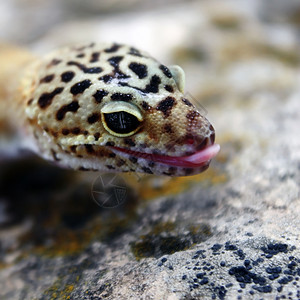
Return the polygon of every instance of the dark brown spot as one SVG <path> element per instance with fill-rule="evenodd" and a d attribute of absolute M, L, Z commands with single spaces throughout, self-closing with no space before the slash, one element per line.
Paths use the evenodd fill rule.
<path fill-rule="evenodd" d="M 109 57 L 108 61 L 112 66 L 116 68 L 116 67 L 120 67 L 119 66 L 120 61 L 123 59 L 123 56 L 115 56 L 110 58 Z"/>
<path fill-rule="evenodd" d="M 161 64 L 159 68 L 162 70 L 162 71 L 165 76 L 169 78 L 172 78 L 172 75 L 170 71 L 166 66 L 162 65 Z"/>
<path fill-rule="evenodd" d="M 86 130 L 84 130 L 83 133 L 84 135 L 88 135 L 90 133 Z"/>
<path fill-rule="evenodd" d="M 64 135 L 68 135 L 70 133 L 69 129 L 65 128 L 62 129 L 62 134 Z"/>
<path fill-rule="evenodd" d="M 32 97 L 29 101 L 28 99 L 27 105 L 30 106 L 32 104 L 33 100 Z"/>
<path fill-rule="evenodd" d="M 81 168 L 80 166 L 78 170 L 83 171 L 91 171 L 91 169 L 87 168 L 81 166 Z M 78 155 L 78 157 L 79 157 L 79 156 Z"/>
<path fill-rule="evenodd" d="M 132 100 L 132 96 L 131 94 L 115 93 L 111 95 L 111 100 L 116 101 L 128 101 Z"/>
<path fill-rule="evenodd" d="M 173 133 L 172 125 L 168 123 L 164 125 L 163 130 L 164 132 L 169 134 Z"/>
<path fill-rule="evenodd" d="M 112 147 L 116 144 L 112 141 L 108 141 L 107 143 L 106 141 L 106 146 L 112 146 Z"/>
<path fill-rule="evenodd" d="M 59 122 L 60 121 L 64 118 L 66 113 L 68 112 L 72 112 L 74 113 L 79 109 L 79 105 L 77 101 L 74 101 L 69 104 L 63 106 L 57 111 L 56 116 L 56 118 Z"/>
<path fill-rule="evenodd" d="M 108 92 L 104 90 L 97 90 L 95 94 L 93 96 L 95 100 L 97 103 L 101 103 L 101 102 L 103 98 L 104 97 L 108 95 Z"/>
<path fill-rule="evenodd" d="M 130 78 L 130 76 L 123 73 L 118 69 L 115 69 L 114 72 L 114 78 L 119 79 L 125 79 Z M 120 82 L 119 83 L 120 85 Z"/>
<path fill-rule="evenodd" d="M 185 174 L 185 175 L 189 175 L 193 174 L 194 170 L 193 168 L 184 168 L 183 170 Z"/>
<path fill-rule="evenodd" d="M 111 165 L 107 165 L 105 166 L 109 169 L 115 169 L 115 167 Z"/>
<path fill-rule="evenodd" d="M 77 58 L 81 58 L 85 56 L 85 54 L 83 53 L 81 53 L 76 56 Z"/>
<path fill-rule="evenodd" d="M 50 131 L 50 133 L 53 137 L 57 138 L 58 137 L 58 133 L 54 131 Z"/>
<path fill-rule="evenodd" d="M 201 115 L 196 111 L 192 111 L 190 112 L 186 115 L 186 118 L 190 120 L 191 121 L 192 121 L 197 117 Z"/>
<path fill-rule="evenodd" d="M 48 64 L 47 68 L 48 66 L 48 68 L 52 66 L 57 65 L 62 61 L 58 59 L 53 58 L 55 59 L 51 59 L 53 60 Z"/>
<path fill-rule="evenodd" d="M 148 105 L 149 104 L 145 101 L 143 101 L 141 105 L 143 109 L 147 111 L 151 109 L 152 107 Z"/>
<path fill-rule="evenodd" d="M 142 169 L 145 173 L 152 174 L 153 174 L 152 170 L 150 168 L 146 167 L 142 167 Z"/>
<path fill-rule="evenodd" d="M 193 106 L 193 104 L 187 99 L 186 98 L 182 98 L 182 101 L 188 106 Z"/>
<path fill-rule="evenodd" d="M 87 153 L 91 154 L 95 152 L 95 151 L 92 145 L 88 144 L 83 145 L 85 146 Z"/>
<path fill-rule="evenodd" d="M 148 165 L 151 169 L 152 168 L 155 166 L 155 162 L 151 161 L 148 163 Z"/>
<path fill-rule="evenodd" d="M 68 65 L 72 65 L 76 66 L 85 73 L 90 74 L 96 74 L 101 73 L 103 69 L 100 67 L 93 67 L 89 68 L 85 66 L 82 64 L 72 61 L 71 61 L 66 64 Z"/>
<path fill-rule="evenodd" d="M 70 148 L 71 152 L 76 153 L 77 146 L 76 145 L 72 145 Z"/>
<path fill-rule="evenodd" d="M 123 166 L 125 163 L 126 162 L 122 159 L 118 159 L 120 160 L 117 160 L 116 165 L 119 167 Z"/>
<path fill-rule="evenodd" d="M 114 78 L 121 79 L 125 79 L 130 77 L 122 72 L 119 68 L 119 64 L 120 62 L 123 58 L 123 56 L 116 56 L 109 58 L 108 61 L 114 68 L 114 69 L 111 75 Z"/>
<path fill-rule="evenodd" d="M 139 79 L 145 78 L 148 75 L 147 66 L 143 64 L 139 63 L 138 63 L 133 62 L 129 64 L 129 69 L 130 69 L 137 75 Z"/>
<path fill-rule="evenodd" d="M 95 139 L 97 142 L 100 137 L 101 136 L 99 132 L 98 132 L 94 134 Z"/>
<path fill-rule="evenodd" d="M 161 82 L 161 80 L 159 76 L 155 75 L 151 78 L 150 82 L 143 91 L 146 93 L 157 93 L 159 90 L 159 85 Z"/>
<path fill-rule="evenodd" d="M 128 54 L 140 57 L 142 57 L 142 55 L 139 50 L 133 47 L 131 47 L 129 53 Z"/>
<path fill-rule="evenodd" d="M 83 51 L 84 49 L 91 48 L 95 46 L 95 43 L 93 42 L 88 45 L 86 45 L 79 47 L 75 48 L 76 51 Z"/>
<path fill-rule="evenodd" d="M 96 122 L 100 119 L 100 114 L 98 113 L 93 113 L 93 114 L 89 116 L 87 120 L 89 124 L 92 124 Z"/>
<path fill-rule="evenodd" d="M 133 147 L 135 146 L 135 142 L 131 139 L 129 138 L 125 138 L 124 141 L 125 144 L 130 146 Z"/>
<path fill-rule="evenodd" d="M 62 89 L 64 88 L 61 87 L 57 88 L 53 91 L 50 93 L 43 93 L 40 97 L 38 101 L 40 108 L 44 109 L 48 107 L 52 102 L 54 97 L 59 94 L 64 90 Z"/>
<path fill-rule="evenodd" d="M 81 131 L 79 127 L 75 127 L 71 129 L 72 134 L 77 135 L 81 133 Z"/>
<path fill-rule="evenodd" d="M 163 172 L 163 174 L 167 176 L 171 176 L 172 174 L 168 172 Z"/>
<path fill-rule="evenodd" d="M 109 75 L 104 75 L 104 76 L 97 78 L 100 80 L 104 81 L 106 83 L 110 82 L 113 78 L 113 76 Z"/>
<path fill-rule="evenodd" d="M 173 93 L 174 91 L 173 87 L 170 85 L 165 85 L 165 88 L 168 92 Z"/>
<path fill-rule="evenodd" d="M 132 156 L 128 158 L 130 159 L 129 160 L 133 163 L 137 163 L 137 158 Z"/>
<path fill-rule="evenodd" d="M 90 64 L 91 63 L 93 63 L 98 61 L 99 59 L 100 53 L 99 52 L 95 52 L 91 54 Z"/>
<path fill-rule="evenodd" d="M 167 170 L 173 175 L 176 173 L 177 169 L 176 167 L 171 167 Z"/>
<path fill-rule="evenodd" d="M 166 118 L 167 117 L 169 116 L 172 109 L 176 101 L 173 97 L 167 97 L 167 98 L 159 102 L 159 103 L 156 109 L 163 112 Z"/>
<path fill-rule="evenodd" d="M 105 49 L 104 52 L 108 53 L 112 53 L 117 51 L 117 50 L 122 46 L 118 44 L 114 44 L 109 48 Z"/>
<path fill-rule="evenodd" d="M 112 152 L 110 152 L 109 155 L 110 158 L 112 158 L 116 157 L 116 154 Z"/>
<path fill-rule="evenodd" d="M 52 75 L 48 75 L 44 77 L 40 80 L 40 83 L 47 83 L 51 82 L 54 78 L 54 74 L 50 74 Z"/>
<path fill-rule="evenodd" d="M 61 81 L 66 82 L 68 82 L 72 80 L 75 75 L 75 73 L 71 71 L 68 71 L 61 74 Z"/>
<path fill-rule="evenodd" d="M 84 80 L 75 84 L 71 87 L 70 92 L 74 95 L 76 95 L 82 93 L 88 88 L 89 88 L 91 84 L 92 84 L 90 80 Z"/>

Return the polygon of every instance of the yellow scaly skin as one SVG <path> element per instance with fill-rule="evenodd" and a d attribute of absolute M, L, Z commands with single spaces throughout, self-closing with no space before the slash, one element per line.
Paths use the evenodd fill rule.
<path fill-rule="evenodd" d="M 5 58 L 6 66 L 1 70 L 0 108 L 9 121 L 20 131 L 23 144 L 45 159 L 55 162 L 60 166 L 81 170 L 90 170 L 116 172 L 137 172 L 175 176 L 181 176 L 197 174 L 207 169 L 211 158 L 218 152 L 218 145 L 214 145 L 214 130 L 211 125 L 183 95 L 184 83 L 184 73 L 179 66 L 166 67 L 145 53 L 129 46 L 116 44 L 92 44 L 62 48 L 42 58 L 36 58 L 19 50 L 10 51 L 11 55 L 17 54 L 18 60 Z M 199 153 L 201 157 L 203 148 L 207 153 L 206 160 L 193 157 L 193 153 Z"/>

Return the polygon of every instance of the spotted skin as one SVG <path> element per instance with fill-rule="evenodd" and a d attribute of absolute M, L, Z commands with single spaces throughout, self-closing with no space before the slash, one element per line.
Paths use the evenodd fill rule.
<path fill-rule="evenodd" d="M 184 98 L 182 84 L 172 69 L 165 66 L 146 53 L 129 46 L 116 44 L 92 44 L 62 48 L 44 57 L 36 59 L 30 62 L 20 82 L 18 98 L 19 108 L 23 117 L 22 122 L 26 137 L 34 144 L 33 150 L 42 157 L 61 166 L 81 170 L 128 172 L 132 171 L 150 174 L 161 174 L 171 176 L 180 176 L 191 175 L 204 171 L 209 163 L 196 168 L 173 166 L 152 160 L 151 155 L 185 156 L 214 143 L 214 129 L 205 117 L 200 114 L 194 105 Z M 133 127 L 133 132 L 125 136 L 122 130 L 117 136 L 109 129 L 117 127 L 121 119 L 126 129 Z M 151 154 L 144 158 L 133 154 L 136 152 Z M 127 153 L 117 151 L 118 148 L 126 149 Z"/>

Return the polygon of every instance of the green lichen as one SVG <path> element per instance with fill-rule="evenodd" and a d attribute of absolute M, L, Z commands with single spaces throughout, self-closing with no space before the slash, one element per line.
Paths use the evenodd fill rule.
<path fill-rule="evenodd" d="M 88 261 L 90 260 L 86 260 L 81 263 L 77 265 L 72 266 L 61 269 L 60 274 L 51 286 L 44 290 L 43 294 L 42 299 L 64 299 L 62 300 L 73 299 L 72 294 L 82 277 L 83 270 L 90 268 L 92 264 Z"/>
<path fill-rule="evenodd" d="M 73 291 L 75 286 L 78 282 L 79 279 L 72 284 L 62 284 L 62 278 L 58 278 L 48 289 L 45 290 L 43 294 L 43 298 L 50 299 L 61 299 L 66 300 L 71 299 L 71 294 Z"/>

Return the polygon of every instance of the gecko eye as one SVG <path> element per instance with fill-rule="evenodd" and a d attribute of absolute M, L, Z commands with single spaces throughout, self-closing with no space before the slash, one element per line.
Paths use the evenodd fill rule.
<path fill-rule="evenodd" d="M 129 134 L 133 132 L 138 128 L 140 123 L 137 118 L 133 115 L 124 111 L 119 111 L 121 112 L 116 112 L 112 113 L 104 114 L 105 122 L 106 126 L 108 127 L 109 131 L 112 131 L 112 134 L 117 133 L 118 135 L 121 134 Z"/>
<path fill-rule="evenodd" d="M 120 101 L 117 101 L 108 103 L 101 109 L 102 121 L 104 128 L 111 134 L 118 137 L 126 137 L 132 135 L 137 132 L 140 128 L 143 120 L 143 116 L 138 108 L 132 104 L 126 102 Z"/>

